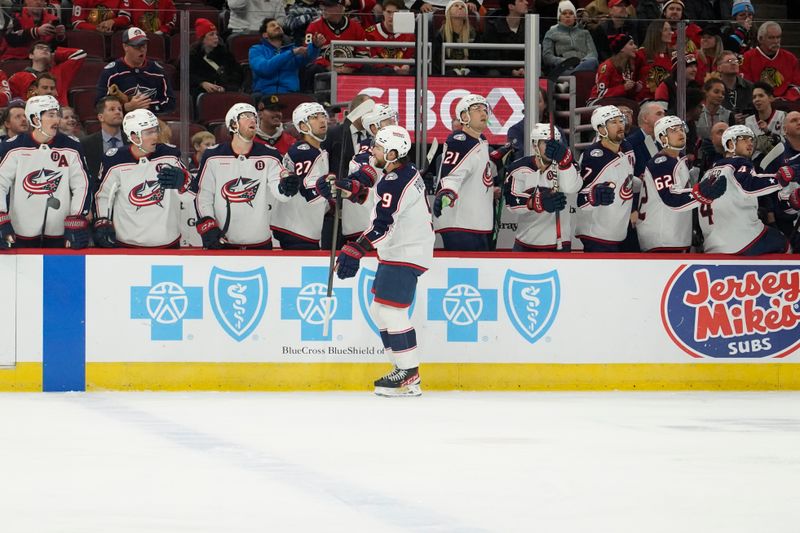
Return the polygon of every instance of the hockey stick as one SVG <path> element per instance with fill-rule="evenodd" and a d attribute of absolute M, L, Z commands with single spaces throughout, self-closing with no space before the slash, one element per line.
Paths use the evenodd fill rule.
<path fill-rule="evenodd" d="M 499 150 L 506 150 L 498 162 L 498 181 L 501 188 L 501 193 L 494 211 L 494 226 L 490 248 L 492 251 L 496 249 L 501 224 L 502 210 L 505 204 L 505 196 L 503 192 L 506 177 L 505 174 L 505 168 L 507 160 L 513 152 L 513 149 L 509 143 Z"/>
<path fill-rule="evenodd" d="M 577 66 L 581 61 L 576 57 L 571 57 L 565 59 L 551 70 L 547 77 L 547 104 L 549 116 L 550 130 L 550 140 L 554 139 L 555 123 L 555 103 L 554 92 L 555 84 L 558 79 L 564 72 Z M 560 252 L 563 248 L 561 225 L 560 212 L 556 210 L 555 214 L 556 236 L 556 250 Z M 559 192 L 558 174 L 556 169 L 553 188 L 553 192 Z M 550 163 L 555 165 L 555 162 Z"/>
<path fill-rule="evenodd" d="M 60 200 L 52 196 L 48 196 L 46 203 L 46 206 L 43 219 L 42 232 L 40 238 L 40 247 L 43 248 L 44 246 L 44 242 L 46 226 L 46 222 L 48 217 L 48 213 L 50 208 L 57 210 L 60 208 Z"/>
<path fill-rule="evenodd" d="M 328 337 L 331 314 L 333 283 L 333 278 L 336 267 L 336 254 L 341 211 L 343 198 L 339 191 L 334 185 L 332 189 L 335 206 L 332 230 L 331 245 L 326 295 L 323 301 L 324 311 L 323 338 Z M 336 175 L 340 179 L 346 177 L 346 173 L 349 163 L 344 157 L 347 152 L 347 146 L 352 144 L 352 137 L 350 133 L 350 127 L 352 123 L 374 108 L 374 101 L 366 99 L 346 116 L 342 124 L 342 138 L 338 171 Z"/>

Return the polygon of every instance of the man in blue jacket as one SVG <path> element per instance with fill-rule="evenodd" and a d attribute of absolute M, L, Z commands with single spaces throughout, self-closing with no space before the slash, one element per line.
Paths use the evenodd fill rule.
<path fill-rule="evenodd" d="M 325 40 L 321 34 L 315 34 L 310 42 L 300 47 L 286 40 L 281 26 L 274 18 L 265 18 L 259 30 L 262 36 L 262 42 L 252 46 L 249 51 L 249 62 L 253 77 L 253 90 L 254 96 L 261 94 L 280 94 L 296 92 L 300 91 L 298 71 L 317 57 Z"/>

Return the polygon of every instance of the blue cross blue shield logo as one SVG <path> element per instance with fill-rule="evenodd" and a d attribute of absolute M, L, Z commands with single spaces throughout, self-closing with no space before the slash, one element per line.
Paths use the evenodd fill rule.
<path fill-rule="evenodd" d="M 250 335 L 259 324 L 266 306 L 268 291 L 266 270 L 262 267 L 254 270 L 242 272 L 229 271 L 214 267 L 211 272 L 209 282 L 209 295 L 212 309 L 217 320 L 225 332 L 238 342 Z"/>
<path fill-rule="evenodd" d="M 352 320 L 352 289 L 343 287 L 334 288 L 330 301 L 326 298 L 327 288 L 328 267 L 312 267 L 308 266 L 301 269 L 301 287 L 285 287 L 281 289 L 281 320 L 301 320 L 301 341 L 328 341 L 332 339 L 333 320 Z M 325 328 L 326 318 L 330 322 L 329 327 Z"/>
<path fill-rule="evenodd" d="M 514 327 L 529 343 L 533 344 L 545 334 L 552 325 L 556 317 L 560 301 L 560 284 L 558 274 L 555 270 L 541 274 L 527 274 L 508 270 L 505 277 L 503 289 L 505 309 Z"/>
<path fill-rule="evenodd" d="M 376 271 L 363 267 L 359 268 L 358 289 L 358 293 L 359 305 L 363 315 L 372 331 L 379 336 L 380 332 L 371 315 L 369 310 L 374 300 L 374 295 L 371 290 L 376 276 Z M 416 300 L 416 296 L 408 310 L 408 316 L 412 315 Z"/>
<path fill-rule="evenodd" d="M 183 266 L 171 266 L 153 265 L 151 269 L 151 286 L 131 286 L 131 294 L 130 315 L 131 319 L 149 319 L 151 326 L 151 341 L 179 341 L 183 339 L 183 321 L 187 319 L 203 319 L 202 287 L 188 287 L 183 285 Z"/>
<path fill-rule="evenodd" d="M 442 320 L 447 322 L 447 341 L 452 342 L 476 342 L 478 338 L 478 326 L 481 321 L 497 321 L 497 289 L 479 289 L 478 276 L 479 270 L 475 268 L 449 268 L 448 273 L 448 288 L 434 288 L 428 290 L 428 320 Z"/>

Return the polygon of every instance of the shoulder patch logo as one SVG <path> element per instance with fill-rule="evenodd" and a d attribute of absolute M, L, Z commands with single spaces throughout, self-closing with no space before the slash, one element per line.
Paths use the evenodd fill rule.
<path fill-rule="evenodd" d="M 390 181 L 398 179 L 398 176 L 395 172 L 391 172 L 383 177 L 383 180 L 388 181 Z"/>
<path fill-rule="evenodd" d="M 590 152 L 590 156 L 595 157 L 600 157 L 603 155 L 603 151 L 600 149 L 595 149 Z"/>
<path fill-rule="evenodd" d="M 462 141 L 466 140 L 466 135 L 462 133 L 457 133 L 459 134 L 455 134 L 453 138 L 456 140 Z"/>
<path fill-rule="evenodd" d="M 297 148 L 299 150 L 308 150 L 311 148 L 309 144 L 305 143 L 298 145 Z"/>
<path fill-rule="evenodd" d="M 657 157 L 654 161 L 654 163 L 659 164 L 665 162 L 667 159 L 667 157 L 662 155 L 662 156 Z"/>
<path fill-rule="evenodd" d="M 115 155 L 118 151 L 118 148 L 116 147 L 112 148 L 111 148 L 105 152 L 106 157 L 107 156 L 111 156 Z"/>

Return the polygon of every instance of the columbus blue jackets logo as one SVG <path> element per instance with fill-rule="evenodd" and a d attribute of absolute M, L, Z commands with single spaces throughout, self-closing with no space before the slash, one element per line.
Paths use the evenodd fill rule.
<path fill-rule="evenodd" d="M 551 327 L 556 317 L 560 302 L 560 284 L 558 274 L 555 270 L 541 274 L 527 274 L 508 270 L 505 277 L 503 289 L 505 308 L 512 324 L 525 340 L 532 344 L 541 338 Z"/>
<path fill-rule="evenodd" d="M 229 271 L 214 267 L 211 272 L 209 282 L 209 291 L 211 306 L 218 323 L 222 326 L 223 330 L 235 340 L 240 342 L 252 333 L 261 321 L 266 307 L 268 291 L 266 270 L 262 267 L 254 270 L 242 272 Z"/>
<path fill-rule="evenodd" d="M 619 196 L 622 201 L 632 200 L 633 196 L 633 176 L 632 174 L 627 177 L 622 186 L 619 193 Z"/>
<path fill-rule="evenodd" d="M 161 206 L 164 196 L 164 190 L 160 185 L 159 180 L 148 180 L 132 188 L 128 195 L 129 202 L 138 209 L 146 206 L 157 205 Z"/>
<path fill-rule="evenodd" d="M 662 322 L 670 338 L 691 357 L 746 358 L 785 357 L 796 351 L 800 345 L 800 265 L 764 264 L 760 265 L 727 264 L 723 265 L 684 265 L 678 268 L 668 282 L 662 295 L 661 310 Z"/>
<path fill-rule="evenodd" d="M 239 178 L 226 182 L 221 189 L 221 194 L 224 199 L 232 203 L 246 203 L 252 207 L 252 202 L 256 196 L 260 185 L 258 181 L 249 178 L 239 177 Z"/>
<path fill-rule="evenodd" d="M 154 88 L 138 85 L 127 89 L 123 92 L 131 99 L 138 95 L 144 96 L 145 98 L 152 99 L 156 97 L 157 90 Z"/>
<path fill-rule="evenodd" d="M 494 184 L 491 168 L 491 165 L 488 161 L 484 170 L 482 180 L 483 178 L 483 183 L 487 188 L 491 188 Z"/>
<path fill-rule="evenodd" d="M 22 185 L 23 189 L 28 193 L 29 198 L 34 195 L 51 195 L 55 193 L 59 186 L 62 176 L 61 172 L 55 171 L 48 169 L 42 169 L 31 172 L 23 178 Z"/>
<path fill-rule="evenodd" d="M 362 314 L 365 318 L 370 328 L 376 335 L 380 335 L 379 329 L 374 322 L 369 310 L 374 300 L 374 295 L 372 288 L 377 272 L 362 266 L 359 271 L 358 286 L 358 294 L 359 304 Z M 409 318 L 413 313 L 414 305 L 416 301 L 416 297 L 408 309 Z"/>

